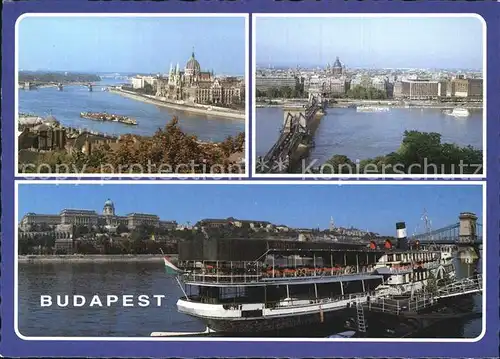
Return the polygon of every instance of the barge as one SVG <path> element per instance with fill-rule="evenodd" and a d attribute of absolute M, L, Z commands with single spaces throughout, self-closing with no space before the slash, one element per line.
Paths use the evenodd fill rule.
<path fill-rule="evenodd" d="M 105 112 L 81 112 L 80 117 L 87 119 L 98 121 L 102 121 L 115 122 L 122 123 L 128 125 L 137 125 L 137 121 L 127 116 L 120 115 L 114 114 L 109 114 Z"/>

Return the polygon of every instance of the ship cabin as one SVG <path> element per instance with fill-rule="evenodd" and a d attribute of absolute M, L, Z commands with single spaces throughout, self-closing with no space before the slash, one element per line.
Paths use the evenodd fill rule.
<path fill-rule="evenodd" d="M 448 251 L 443 251 L 420 249 L 418 245 L 402 245 L 399 243 L 396 249 L 388 251 L 382 256 L 374 267 L 375 273 L 380 274 L 384 276 L 384 286 L 377 288 L 378 290 L 392 286 L 399 286 L 404 285 L 419 289 L 431 276 L 437 279 L 454 278 L 454 266 L 452 262 L 452 254 Z M 391 244 L 386 244 L 386 248 L 392 248 Z"/>
<path fill-rule="evenodd" d="M 184 271 L 179 275 L 183 285 L 184 297 L 180 300 L 185 301 L 236 307 L 251 304 L 266 308 L 308 306 L 320 303 L 337 302 L 370 292 L 382 283 L 383 276 L 374 274 L 374 267 L 383 254 L 382 250 L 374 250 L 358 244 L 331 242 L 312 242 L 241 239 L 208 239 L 186 241 L 179 244 L 179 258 L 178 267 Z"/>

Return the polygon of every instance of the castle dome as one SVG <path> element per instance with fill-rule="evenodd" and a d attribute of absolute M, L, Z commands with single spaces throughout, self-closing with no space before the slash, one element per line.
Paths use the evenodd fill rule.
<path fill-rule="evenodd" d="M 191 57 L 188 61 L 185 68 L 187 70 L 189 70 L 193 72 L 200 72 L 201 68 L 199 63 L 195 58 L 194 50 Z"/>
<path fill-rule="evenodd" d="M 115 210 L 113 202 L 109 199 L 107 199 L 104 205 L 103 211 L 103 215 L 108 216 L 114 216 L 115 214 Z"/>

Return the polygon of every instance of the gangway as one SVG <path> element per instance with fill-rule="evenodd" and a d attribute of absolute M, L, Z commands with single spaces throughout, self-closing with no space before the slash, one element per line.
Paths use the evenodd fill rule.
<path fill-rule="evenodd" d="M 376 297 L 364 303 L 365 310 L 383 312 L 398 315 L 404 315 L 417 313 L 425 309 L 429 309 L 432 307 L 438 306 L 443 299 L 474 294 L 482 292 L 482 275 L 479 274 L 474 276 L 457 280 L 449 284 L 437 289 L 433 292 L 422 291 L 413 294 L 413 296 L 405 298 L 388 296 L 384 297 Z"/>
<path fill-rule="evenodd" d="M 362 333 L 366 333 L 366 325 L 364 313 L 364 309 L 362 301 L 358 299 L 356 302 L 357 320 L 357 326 L 358 332 Z"/>

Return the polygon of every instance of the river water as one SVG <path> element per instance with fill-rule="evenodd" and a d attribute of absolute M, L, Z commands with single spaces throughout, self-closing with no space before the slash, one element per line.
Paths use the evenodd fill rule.
<path fill-rule="evenodd" d="M 26 336 L 129 336 L 133 337 L 148 336 L 154 331 L 201 331 L 205 329 L 202 323 L 186 315 L 178 313 L 176 309 L 176 300 L 184 295 L 175 280 L 165 274 L 162 260 L 157 262 L 131 263 L 62 263 L 40 264 L 19 263 L 19 276 L 18 280 L 19 296 L 19 332 Z M 476 337 L 480 334 L 482 326 L 481 319 L 454 322 L 452 326 L 440 325 L 438 332 L 429 330 L 424 337 Z M 147 307 L 139 307 L 137 300 L 134 307 L 124 307 L 112 304 L 108 308 L 104 302 L 102 307 L 88 307 L 89 302 L 96 293 L 105 302 L 106 295 L 149 295 L 152 304 Z M 61 308 L 57 306 L 40 307 L 40 295 L 52 295 L 55 303 L 55 294 L 82 295 L 87 299 L 87 305 L 76 308 L 72 306 Z M 457 275 L 462 276 L 472 275 L 471 267 L 462 263 L 457 271 Z M 165 295 L 161 308 L 157 306 L 153 295 Z M 481 308 L 481 296 L 476 296 L 475 301 L 477 307 Z"/>
<path fill-rule="evenodd" d="M 483 127 L 482 110 L 473 110 L 467 119 L 460 119 L 443 114 L 442 110 L 436 109 L 415 109 L 391 108 L 389 112 L 358 112 L 352 108 L 329 108 L 326 115 L 321 120 L 314 137 L 315 147 L 311 153 L 310 160 L 317 159 L 317 164 L 322 164 L 336 154 L 345 155 L 354 161 L 366 159 L 388 154 L 398 149 L 401 143 L 405 130 L 415 130 L 425 132 L 436 132 L 442 134 L 442 142 L 456 143 L 461 146 L 470 145 L 479 149 L 483 148 Z M 256 112 L 256 150 L 257 156 L 264 156 L 278 138 L 283 121 L 284 113 L 281 108 L 258 108 Z"/>
<path fill-rule="evenodd" d="M 51 114 L 65 126 L 76 128 L 83 128 L 109 134 L 116 135 L 126 134 L 151 135 L 159 128 L 163 128 L 174 116 L 178 116 L 181 129 L 186 133 L 196 135 L 201 141 L 221 141 L 229 136 L 233 136 L 245 131 L 245 124 L 243 120 L 228 119 L 211 116 L 207 116 L 169 109 L 127 98 L 115 93 L 101 91 L 103 85 L 117 85 L 116 81 L 109 80 L 100 82 L 91 93 L 85 86 L 67 86 L 60 92 L 55 87 L 43 88 L 29 91 L 19 90 L 19 113 L 31 113 L 44 117 Z M 91 121 L 80 117 L 80 113 L 85 111 L 114 113 L 129 116 L 137 120 L 138 126 L 129 126 L 118 123 Z"/>

